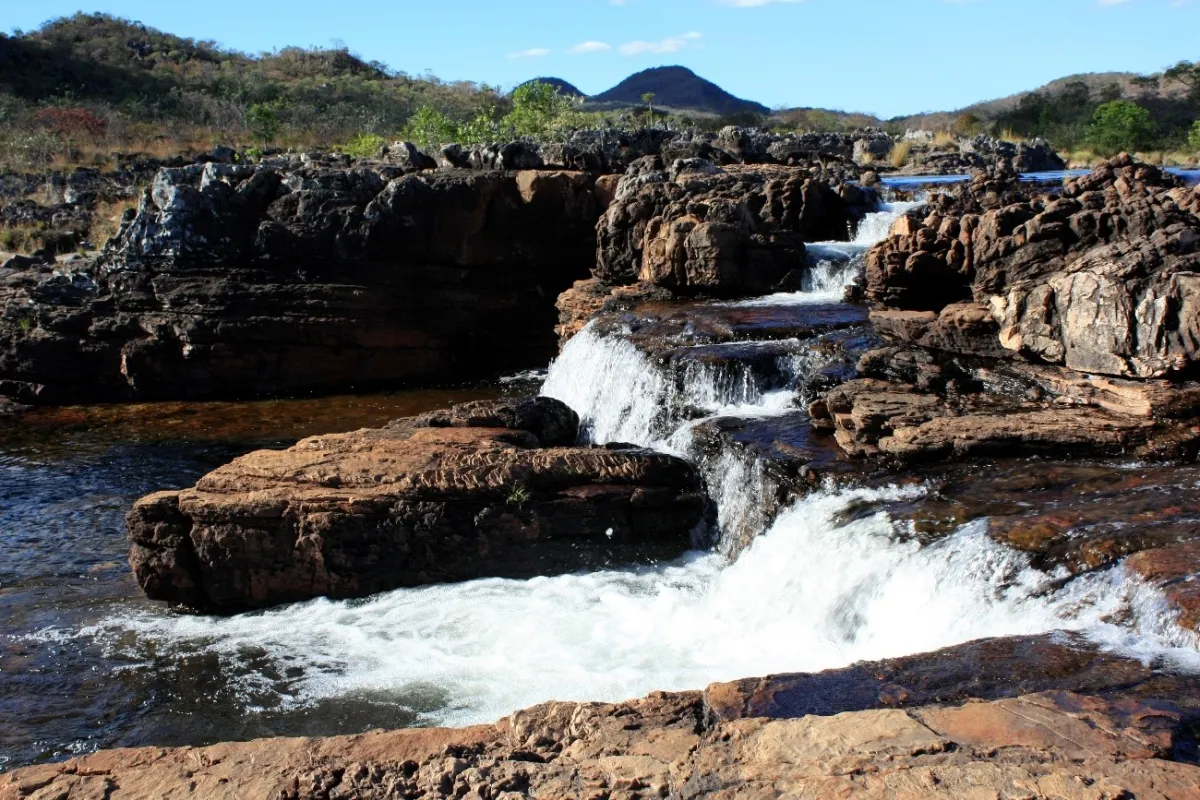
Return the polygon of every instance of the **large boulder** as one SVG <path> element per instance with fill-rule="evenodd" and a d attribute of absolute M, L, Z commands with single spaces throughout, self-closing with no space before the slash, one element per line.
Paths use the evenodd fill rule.
<path fill-rule="evenodd" d="M 393 145 L 388 159 L 349 168 L 330 158 L 278 158 L 261 165 L 211 163 L 161 170 L 98 264 L 74 266 L 70 275 L 46 275 L 37 267 L 0 274 L 0 393 L 32 404 L 235 396 L 360 389 L 481 377 L 543 363 L 554 350 L 554 297 L 589 272 L 595 253 L 595 224 L 603 209 L 589 173 L 557 171 L 411 170 L 412 151 Z"/>
<path fill-rule="evenodd" d="M 676 557 L 693 545 L 692 536 L 705 518 L 707 505 L 696 470 L 680 458 L 632 447 L 576 447 L 577 415 L 557 400 L 538 398 L 513 401 L 482 401 L 395 422 L 385 428 L 309 438 L 286 450 L 253 452 L 205 476 L 190 490 L 155 493 L 137 502 L 127 516 L 133 572 L 149 597 L 205 610 L 232 611 L 321 597 L 357 597 L 395 588 L 486 577 L 522 578 Z"/>

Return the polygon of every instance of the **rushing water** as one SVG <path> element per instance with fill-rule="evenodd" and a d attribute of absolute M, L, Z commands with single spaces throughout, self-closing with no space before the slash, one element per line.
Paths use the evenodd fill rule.
<path fill-rule="evenodd" d="M 764 503 L 775 489 L 761 462 L 731 446 L 701 452 L 694 433 L 712 419 L 803 419 L 803 384 L 842 346 L 839 331 L 756 342 L 680 344 L 669 361 L 647 355 L 621 331 L 591 327 L 574 337 L 548 371 L 542 392 L 563 399 L 581 414 L 588 440 L 634 442 L 696 459 L 719 507 L 722 546 L 658 566 L 518 581 L 490 580 L 390 592 L 358 601 L 316 601 L 227 618 L 182 616 L 140 599 L 125 565 L 122 515 L 134 498 L 150 490 L 190 485 L 201 473 L 254 446 L 281 446 L 305 434 L 350 429 L 492 392 L 416 393 L 384 398 L 262 404 L 171 405 L 43 412 L 0 437 L 0 532 L 9 554 L 0 576 L 0 768 L 114 745 L 195 743 L 276 734 L 332 734 L 383 726 L 486 721 L 544 699 L 619 700 L 657 689 L 699 688 L 710 682 L 775 672 L 815 670 L 922 651 L 987 636 L 1074 630 L 1115 648 L 1182 663 L 1195 661 L 1194 641 L 1174 626 L 1159 594 L 1130 578 L 1120 567 L 1072 578 L 1034 568 L 1029 557 L 996 543 L 986 534 L 986 508 L 964 516 L 935 537 L 919 533 L 910 512 L 930 504 L 937 490 L 929 480 L 824 487 L 775 514 Z M 896 205 L 863 222 L 856 242 L 813 244 L 811 291 L 723 306 L 732 313 L 766 305 L 803 318 L 836 301 L 869 246 L 907 206 Z M 1189 476 L 1171 491 L 1198 491 Z M 1135 472 L 1139 467 L 1117 464 L 1102 469 Z"/>

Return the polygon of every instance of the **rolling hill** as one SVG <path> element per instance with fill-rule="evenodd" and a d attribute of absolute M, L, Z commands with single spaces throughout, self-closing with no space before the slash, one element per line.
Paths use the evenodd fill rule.
<path fill-rule="evenodd" d="M 682 66 L 663 66 L 638 72 L 606 91 L 588 98 L 589 105 L 596 107 L 644 106 L 643 95 L 649 93 L 655 94 L 653 103 L 657 107 L 719 115 L 745 113 L 769 115 L 771 109 L 759 103 L 739 98 Z"/>

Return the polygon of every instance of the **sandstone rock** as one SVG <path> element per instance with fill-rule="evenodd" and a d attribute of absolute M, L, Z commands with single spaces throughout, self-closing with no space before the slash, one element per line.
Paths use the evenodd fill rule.
<path fill-rule="evenodd" d="M 193 489 L 153 494 L 136 503 L 127 517 L 131 542 L 130 561 L 138 581 L 151 598 L 224 612 L 317 597 L 355 597 L 399 587 L 491 576 L 524 577 L 678 556 L 692 545 L 691 534 L 704 519 L 706 505 L 698 477 L 690 464 L 670 456 L 632 448 L 573 447 L 579 419 L 559 401 L 540 399 L 480 402 L 393 423 L 386 428 L 305 439 L 289 450 L 253 452 L 203 477 Z"/>
<path fill-rule="evenodd" d="M 629 284 L 639 280 L 682 294 L 731 295 L 764 293 L 803 273 L 807 266 L 804 241 L 846 238 L 850 220 L 875 206 L 873 193 L 856 198 L 863 204 L 854 208 L 826 184 L 813 178 L 807 170 L 769 166 L 749 167 L 733 165 L 718 169 L 691 161 L 679 161 L 668 171 L 661 161 L 647 159 L 633 165 L 620 182 L 614 199 L 598 226 L 599 246 L 594 276 L 607 285 Z"/>
<path fill-rule="evenodd" d="M 977 395 L 949 397 L 909 384 L 863 377 L 833 388 L 821 401 L 809 407 L 816 426 L 832 432 L 844 451 L 854 457 L 885 455 L 903 459 L 927 458 L 978 453 L 1008 453 L 1064 450 L 1076 455 L 1084 452 L 1117 453 L 1150 445 L 1158 427 L 1153 420 L 1092 409 L 1049 407 Z"/>
<path fill-rule="evenodd" d="M 998 327 L 996 338 L 1001 346 L 1014 354 L 1080 371 L 1118 377 L 1150 378 L 1182 373 L 1195 359 L 1200 325 L 1195 308 L 1200 262 L 1200 195 L 1154 167 L 1137 164 L 1124 155 L 1065 185 L 1061 197 L 1022 202 L 956 217 L 945 204 L 914 226 L 911 219 L 897 225 L 889 239 L 873 248 L 867 257 L 866 290 L 867 298 L 899 310 L 939 311 L 949 304 L 970 301 L 987 306 Z"/>
<path fill-rule="evenodd" d="M 1114 704 L 1095 697 L 1061 693 L 946 708 L 928 707 L 913 711 L 875 710 L 800 719 L 737 719 L 706 728 L 699 719 L 700 697 L 694 693 L 660 694 L 622 704 L 550 703 L 519 712 L 496 724 L 456 730 L 410 730 L 325 739 L 271 739 L 201 748 L 117 750 L 97 753 L 60 764 L 31 767 L 0 776 L 0 800 L 105 796 L 114 800 L 185 797 L 305 800 L 322 798 L 465 797 L 517 798 L 612 797 L 760 798 L 765 796 L 887 798 L 1022 797 L 1073 800 L 1128 796 L 1182 800 L 1200 797 L 1200 767 L 1166 760 L 1181 724 L 1171 713 L 1134 703 Z"/>

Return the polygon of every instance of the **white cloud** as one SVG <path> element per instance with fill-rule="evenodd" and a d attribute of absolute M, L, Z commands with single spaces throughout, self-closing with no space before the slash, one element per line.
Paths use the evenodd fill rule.
<path fill-rule="evenodd" d="M 796 3 L 803 2 L 803 0 L 719 0 L 723 4 L 741 8 L 758 7 L 776 3 Z"/>
<path fill-rule="evenodd" d="M 511 59 L 516 59 L 542 57 L 550 55 L 553 52 L 549 49 L 543 48 L 533 48 L 525 50 L 511 53 L 507 56 Z"/>
<path fill-rule="evenodd" d="M 670 37 L 656 41 L 634 41 L 621 45 L 618 49 L 621 54 L 629 56 L 647 53 L 664 54 L 677 52 L 685 48 L 703 38 L 703 34 L 692 31 L 681 35 Z"/>
<path fill-rule="evenodd" d="M 572 54 L 583 54 L 605 52 L 612 50 L 612 46 L 606 42 L 596 41 L 585 41 L 572 47 L 568 52 Z"/>

